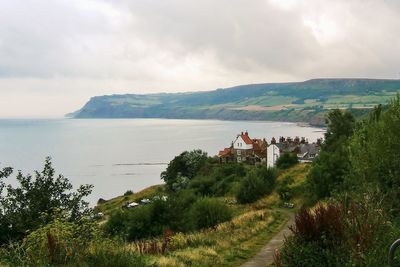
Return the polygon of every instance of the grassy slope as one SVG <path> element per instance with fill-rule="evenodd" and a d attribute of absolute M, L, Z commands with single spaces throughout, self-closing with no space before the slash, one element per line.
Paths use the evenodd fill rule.
<path fill-rule="evenodd" d="M 281 228 L 286 222 L 288 218 L 288 213 L 292 212 L 301 206 L 304 202 L 304 190 L 302 190 L 309 166 L 304 164 L 299 164 L 281 173 L 277 179 L 278 183 L 289 174 L 296 181 L 290 186 L 294 188 L 295 195 L 292 201 L 296 205 L 294 210 L 282 208 L 282 204 L 276 191 L 253 204 L 245 205 L 231 204 L 234 210 L 236 215 L 231 221 L 221 224 L 214 230 L 210 230 L 184 234 L 180 233 L 173 236 L 171 243 L 170 252 L 165 255 L 161 255 L 149 256 L 149 260 L 156 263 L 161 266 L 238 266 L 254 256 Z M 149 188 L 128 197 L 120 196 L 96 207 L 97 210 L 104 212 L 108 214 L 128 200 L 136 201 L 141 198 L 147 198 L 162 192 L 162 186 L 154 186 Z M 128 244 L 131 249 L 136 250 L 135 246 Z M 233 201 L 227 201 L 229 204 Z"/>
<path fill-rule="evenodd" d="M 99 204 L 95 207 L 95 212 L 101 212 L 108 216 L 114 211 L 117 209 L 121 208 L 124 204 L 131 202 L 139 202 L 141 199 L 146 198 L 151 198 L 156 195 L 162 195 L 164 185 L 154 185 L 136 193 L 130 195 L 124 196 L 119 196 L 106 201 L 105 203 Z"/>
<path fill-rule="evenodd" d="M 204 92 L 169 94 L 135 95 L 131 94 L 94 97 L 79 111 L 71 115 L 80 118 L 166 118 L 189 119 L 258 120 L 276 120 L 309 122 L 316 125 L 324 123 L 323 117 L 327 110 L 334 108 L 344 108 L 367 109 L 377 104 L 384 104 L 394 94 L 400 90 L 400 80 L 345 79 L 316 79 L 303 82 L 295 83 L 260 84 L 246 85 Z M 277 107 L 271 111 L 263 110 L 259 111 L 239 110 L 246 106 Z"/>

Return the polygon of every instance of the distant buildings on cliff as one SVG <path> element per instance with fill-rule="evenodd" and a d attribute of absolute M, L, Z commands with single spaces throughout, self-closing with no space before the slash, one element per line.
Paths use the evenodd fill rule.
<path fill-rule="evenodd" d="M 319 155 L 322 139 L 318 139 L 316 143 L 309 143 L 305 137 L 300 138 L 298 137 L 293 138 L 289 137 L 280 137 L 278 141 L 273 137 L 268 144 L 267 139 L 255 139 L 250 137 L 247 131 L 239 134 L 230 146 L 219 152 L 218 156 L 221 163 L 232 162 L 255 164 L 267 164 L 267 166 L 271 167 L 275 166 L 279 157 L 285 153 L 289 153 L 296 154 L 299 162 L 311 162 Z"/>

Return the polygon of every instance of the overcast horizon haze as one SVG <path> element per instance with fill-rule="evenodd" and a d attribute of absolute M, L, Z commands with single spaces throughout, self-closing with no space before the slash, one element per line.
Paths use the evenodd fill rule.
<path fill-rule="evenodd" d="M 400 0 L 255 0 L 251 1 L 239 0 L 200 1 L 178 0 L 46 0 L 0 0 L 0 118 L 18 118 L 61 117 L 80 108 L 93 96 L 110 94 L 205 91 L 245 84 L 302 81 L 315 78 L 369 78 L 400 79 Z"/>

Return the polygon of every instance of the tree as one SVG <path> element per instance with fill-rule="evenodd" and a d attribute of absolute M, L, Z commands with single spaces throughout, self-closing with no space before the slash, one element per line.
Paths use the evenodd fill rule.
<path fill-rule="evenodd" d="M 0 200 L 0 209 L 1 213 L 0 222 L 0 243 L 4 243 L 9 241 L 23 238 L 30 232 L 52 221 L 61 212 L 67 215 L 69 220 L 74 221 L 89 213 L 88 202 L 84 201 L 84 197 L 88 196 L 92 190 L 92 185 L 82 185 L 74 192 L 72 191 L 73 187 L 69 180 L 62 175 L 55 177 L 55 171 L 52 165 L 50 157 L 46 158 L 44 167 L 41 172 L 35 171 L 34 177 L 29 174 L 25 176 L 19 171 L 16 177 L 18 188 L 11 185 L 5 186 L 4 181 L 0 187 L 1 190 L 6 189 Z M 0 174 L 0 178 L 8 177 L 13 171 L 9 168 L 4 170 Z"/>
<path fill-rule="evenodd" d="M 205 164 L 208 158 L 206 153 L 198 149 L 199 150 L 186 151 L 175 157 L 168 165 L 167 169 L 161 175 L 161 179 L 165 181 L 168 189 L 174 191 L 178 191 L 184 188 L 188 184 L 188 180 L 191 180 Z"/>
<path fill-rule="evenodd" d="M 230 209 L 227 205 L 220 201 L 214 198 L 202 198 L 197 200 L 191 208 L 191 219 L 193 222 L 193 226 L 197 229 L 207 228 L 212 227 L 220 223 L 230 220 L 232 217 L 232 213 Z"/>
<path fill-rule="evenodd" d="M 294 181 L 293 177 L 291 176 L 286 176 L 282 181 L 277 187 L 277 190 L 276 190 L 281 200 L 285 201 L 289 201 L 292 198 L 293 194 L 293 190 L 290 186 Z"/>
<path fill-rule="evenodd" d="M 292 153 L 284 153 L 283 155 L 279 157 L 276 163 L 277 168 L 282 169 L 286 169 L 291 167 L 298 163 L 298 159 L 296 154 Z"/>
<path fill-rule="evenodd" d="M 332 192 L 341 188 L 344 178 L 349 172 L 350 168 L 348 144 L 353 134 L 355 126 L 355 120 L 352 114 L 348 111 L 342 111 L 337 109 L 330 112 L 327 117 L 328 127 L 325 136 L 325 140 L 318 158 L 314 162 L 310 171 L 307 177 L 308 182 L 312 196 L 316 200 L 330 196 Z"/>
<path fill-rule="evenodd" d="M 371 186 L 376 187 L 384 193 L 388 195 L 388 199 L 399 209 L 400 205 L 396 203 L 400 196 L 400 140 L 399 136 L 400 130 L 400 95 L 398 94 L 396 98 L 391 101 L 385 111 L 382 111 L 382 107 L 376 107 L 370 114 L 369 118 L 360 124 L 350 144 L 350 160 L 352 168 L 351 173 L 346 180 L 347 184 L 354 190 L 363 186 Z"/>
<path fill-rule="evenodd" d="M 353 134 L 355 127 L 355 120 L 351 112 L 347 111 L 343 111 L 338 109 L 335 109 L 328 113 L 326 121 L 328 125 L 327 131 L 325 134 L 325 140 L 322 148 L 326 151 L 335 151 L 336 147 L 342 143 L 350 138 Z"/>
<path fill-rule="evenodd" d="M 250 170 L 246 176 L 241 182 L 237 193 L 236 198 L 239 203 L 251 203 L 259 199 L 265 195 L 271 193 L 274 187 L 276 179 L 276 173 L 274 169 L 264 166 L 260 166 L 256 168 L 251 170 Z"/>

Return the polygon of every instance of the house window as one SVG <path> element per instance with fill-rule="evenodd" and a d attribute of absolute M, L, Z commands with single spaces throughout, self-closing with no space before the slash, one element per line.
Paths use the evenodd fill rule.
<path fill-rule="evenodd" d="M 237 155 L 241 155 L 241 150 L 237 150 Z"/>
<path fill-rule="evenodd" d="M 238 162 L 241 162 L 241 158 L 239 156 L 237 159 Z"/>

